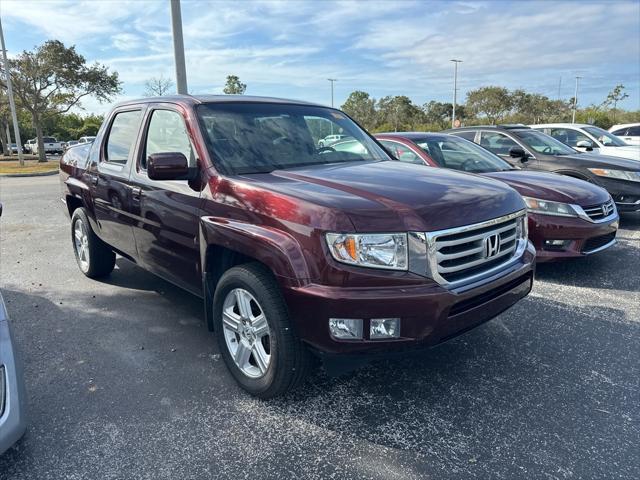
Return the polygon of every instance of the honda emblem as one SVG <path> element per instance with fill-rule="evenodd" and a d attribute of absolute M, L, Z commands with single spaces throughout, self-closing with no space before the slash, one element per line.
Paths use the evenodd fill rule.
<path fill-rule="evenodd" d="M 501 244 L 500 241 L 500 234 L 493 234 L 484 238 L 484 254 L 485 258 L 491 258 L 495 256 L 499 253 Z"/>

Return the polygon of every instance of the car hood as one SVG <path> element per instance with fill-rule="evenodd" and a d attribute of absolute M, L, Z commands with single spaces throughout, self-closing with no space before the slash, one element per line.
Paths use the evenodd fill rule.
<path fill-rule="evenodd" d="M 407 231 L 433 231 L 480 222 L 515 212 L 526 207 L 518 193 L 500 181 L 473 175 L 392 161 L 359 163 L 354 162 L 275 171 L 267 174 L 249 175 L 267 189 L 342 212 L 350 219 L 356 231 L 366 232 Z"/>
<path fill-rule="evenodd" d="M 577 153 L 574 155 L 563 155 L 558 158 L 567 158 L 578 161 L 585 167 L 602 168 L 606 168 L 631 171 L 640 171 L 640 163 L 637 161 L 613 156 L 587 152 L 585 153 Z"/>
<path fill-rule="evenodd" d="M 626 145 L 628 146 L 612 147 L 611 146 L 605 147 L 601 147 L 601 151 L 607 156 L 620 157 L 640 161 L 640 146 L 636 145 Z"/>
<path fill-rule="evenodd" d="M 604 203 L 609 199 L 609 193 L 604 189 L 586 181 L 556 174 L 515 170 L 510 171 L 486 173 L 482 175 L 503 181 L 518 191 L 521 195 L 545 200 L 588 206 Z"/>

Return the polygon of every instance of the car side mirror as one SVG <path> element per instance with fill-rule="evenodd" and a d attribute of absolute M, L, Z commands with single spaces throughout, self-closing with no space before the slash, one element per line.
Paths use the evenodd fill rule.
<path fill-rule="evenodd" d="M 176 152 L 166 152 L 164 153 L 157 153 L 149 155 L 147 161 L 147 174 L 150 179 L 155 180 L 187 180 L 189 176 L 189 170 L 187 158 L 182 153 Z"/>
<path fill-rule="evenodd" d="M 523 148 L 518 146 L 514 146 L 509 149 L 509 156 L 512 158 L 520 159 L 521 161 L 525 162 L 529 159 L 526 153 Z"/>
<path fill-rule="evenodd" d="M 582 141 L 577 142 L 576 147 L 580 148 L 584 148 L 588 151 L 592 151 L 593 149 L 593 143 L 587 140 L 584 140 Z"/>
<path fill-rule="evenodd" d="M 2 215 L 3 208 L 2 203 L 0 203 L 0 218 Z"/>

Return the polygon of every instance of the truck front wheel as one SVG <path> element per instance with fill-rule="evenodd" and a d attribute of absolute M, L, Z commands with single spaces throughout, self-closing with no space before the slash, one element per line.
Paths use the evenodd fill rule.
<path fill-rule="evenodd" d="M 115 253 L 101 240 L 94 233 L 89 222 L 86 212 L 84 208 L 78 208 L 73 211 L 71 226 L 72 241 L 76 260 L 81 271 L 89 278 L 99 278 L 107 275 L 114 269 L 115 263 Z"/>
<path fill-rule="evenodd" d="M 224 273 L 217 286 L 213 301 L 214 326 L 220 350 L 226 365 L 240 386 L 251 394 L 263 399 L 267 399 L 282 395 L 302 383 L 310 367 L 310 354 L 292 329 L 287 308 L 274 277 L 269 270 L 256 262 L 235 267 Z"/>

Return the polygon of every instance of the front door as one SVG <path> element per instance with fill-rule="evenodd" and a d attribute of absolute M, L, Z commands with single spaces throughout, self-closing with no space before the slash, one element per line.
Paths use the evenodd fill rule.
<path fill-rule="evenodd" d="M 499 156 L 513 166 L 524 169 L 536 169 L 535 158 L 531 155 L 524 163 L 521 159 L 512 157 L 509 152 L 512 147 L 520 148 L 528 153 L 528 150 L 506 134 L 495 131 L 480 131 L 480 145 L 495 154 Z"/>
<path fill-rule="evenodd" d="M 147 176 L 146 165 L 148 156 L 155 153 L 180 152 L 187 158 L 191 170 L 197 171 L 196 155 L 181 112 L 171 106 L 159 106 L 150 108 L 146 115 L 142 141 L 131 176 L 132 189 L 134 189 L 133 210 L 137 218 L 134 227 L 134 234 L 141 261 L 148 270 L 198 295 L 202 295 L 202 283 L 198 237 L 199 232 L 200 204 L 201 189 L 198 181 L 177 180 L 163 181 L 152 180 Z"/>
<path fill-rule="evenodd" d="M 107 128 L 103 135 L 102 141 L 97 140 L 93 147 L 98 149 L 98 160 L 96 164 L 92 164 L 89 176 L 91 192 L 99 237 L 112 247 L 130 257 L 136 258 L 136 248 L 132 230 L 133 218 L 131 214 L 132 204 L 131 188 L 129 184 L 129 176 L 135 144 L 140 131 L 142 116 L 142 108 L 130 108 L 128 109 L 116 110 L 111 117 Z"/>

